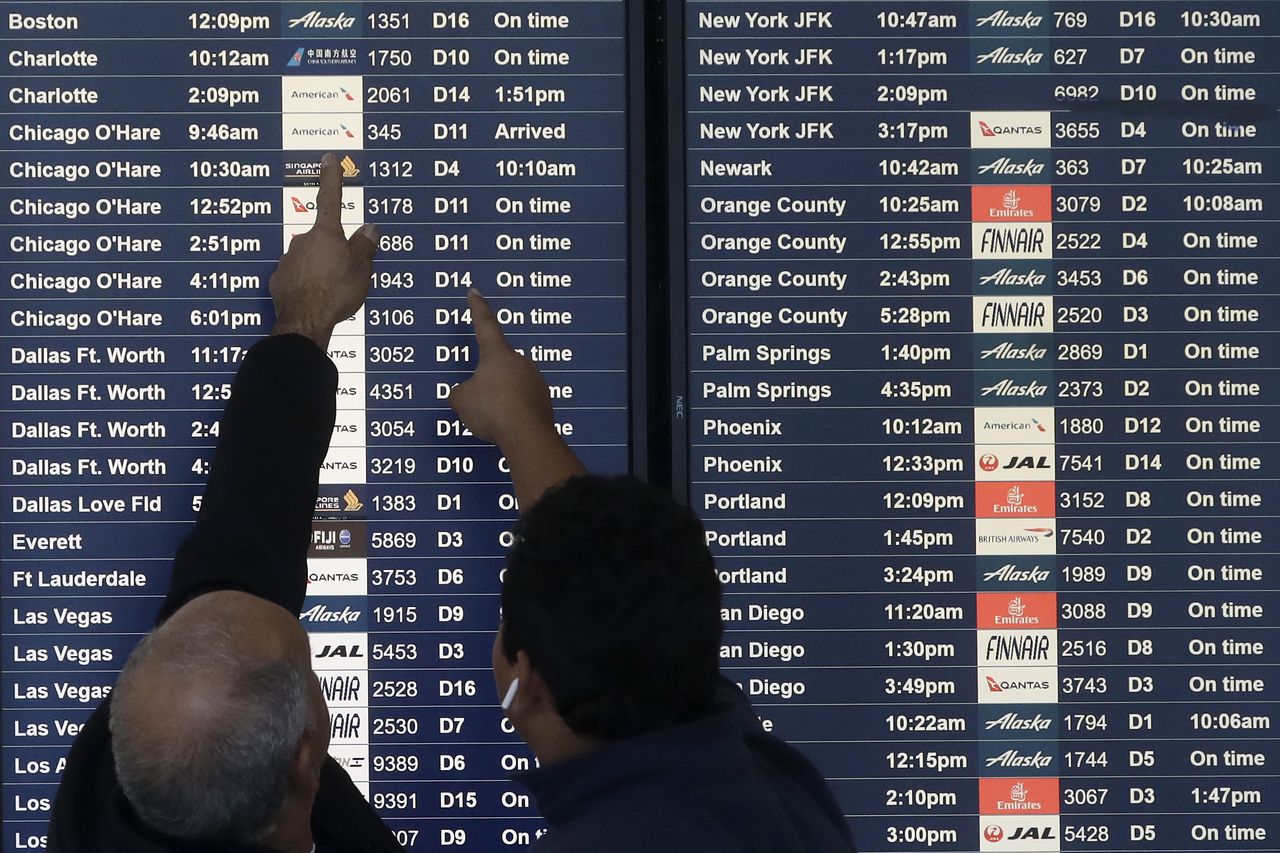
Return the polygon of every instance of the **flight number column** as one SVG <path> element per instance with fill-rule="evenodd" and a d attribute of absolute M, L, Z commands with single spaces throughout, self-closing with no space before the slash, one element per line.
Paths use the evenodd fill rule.
<path fill-rule="evenodd" d="M 621 2 L 531 3 L 371 3 L 365 23 L 364 77 L 367 215 L 384 233 L 365 324 L 368 389 L 370 579 L 373 706 L 372 799 L 408 844 L 489 847 L 529 843 L 542 829 L 527 792 L 506 779 L 535 762 L 497 708 L 490 665 L 504 555 L 518 510 L 501 454 L 475 441 L 446 404 L 450 387 L 467 377 L 477 357 L 465 295 L 474 286 L 490 299 L 511 343 L 539 363 L 551 387 L 562 433 L 592 471 L 622 472 L 627 464 L 626 224 L 623 7 Z"/>
<path fill-rule="evenodd" d="M 810 753 L 821 770 L 859 767 L 858 779 L 834 778 L 831 786 L 865 849 L 963 849 L 977 845 L 969 816 L 977 815 L 974 678 L 971 440 L 972 347 L 969 342 L 967 154 L 952 149 L 967 133 L 967 117 L 952 112 L 954 71 L 965 67 L 964 19 L 956 14 L 908 16 L 844 2 L 804 6 L 694 2 L 686 7 L 687 217 L 692 502 L 703 517 L 725 590 L 722 671 L 740 683 L 767 726 Z M 925 4 L 957 12 L 961 4 Z"/>
<path fill-rule="evenodd" d="M 1272 550 L 1263 522 L 1275 499 L 1274 459 L 1261 439 L 1275 415 L 1277 388 L 1267 363 L 1274 334 L 1274 295 L 1266 290 L 1275 245 L 1270 245 L 1266 212 L 1276 200 L 1277 137 L 1258 117 L 1257 104 L 1275 99 L 1276 58 L 1258 35 L 1277 26 L 1262 3 L 1146 4 L 1135 6 L 1105 3 L 1073 9 L 1074 28 L 1054 34 L 1074 58 L 1059 80 L 1072 98 L 1121 104 L 1120 112 L 1103 116 L 1082 102 L 1055 118 L 1057 279 L 1056 361 L 1059 462 L 1062 821 L 1064 846 L 1123 845 L 1130 849 L 1264 849 L 1273 841 L 1265 812 L 1274 750 L 1260 732 L 1273 726 L 1278 704 L 1269 699 L 1268 614 L 1277 604 L 1264 556 Z"/>

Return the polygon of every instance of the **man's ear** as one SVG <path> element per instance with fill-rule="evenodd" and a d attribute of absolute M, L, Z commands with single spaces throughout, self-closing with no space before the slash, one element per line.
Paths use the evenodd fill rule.
<path fill-rule="evenodd" d="M 555 703 L 550 691 L 538 670 L 534 668 L 526 652 L 522 650 L 517 652 L 513 668 L 513 676 L 519 679 L 520 683 L 516 699 L 513 705 L 521 705 L 520 712 L 524 716 L 546 710 L 555 710 Z"/>
<path fill-rule="evenodd" d="M 292 788 L 313 793 L 318 790 L 321 772 L 326 756 L 320 751 L 318 740 L 309 725 L 303 732 L 298 742 L 289 773 L 289 781 Z"/>

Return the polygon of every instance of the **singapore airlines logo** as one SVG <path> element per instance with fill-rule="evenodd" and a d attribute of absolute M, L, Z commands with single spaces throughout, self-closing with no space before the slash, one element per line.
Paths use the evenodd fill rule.
<path fill-rule="evenodd" d="M 343 172 L 343 178 L 350 179 L 357 177 L 360 171 L 355 161 L 347 154 L 340 162 Z"/>
<path fill-rule="evenodd" d="M 350 512 L 358 511 L 363 508 L 363 504 L 353 490 L 349 489 L 343 497 L 345 504 L 345 511 Z"/>

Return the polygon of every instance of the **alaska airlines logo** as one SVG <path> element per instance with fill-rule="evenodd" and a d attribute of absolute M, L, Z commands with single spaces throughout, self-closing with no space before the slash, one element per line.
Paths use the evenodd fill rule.
<path fill-rule="evenodd" d="M 1027 12 L 1018 16 L 1005 9 L 1000 9 L 987 16 L 980 18 L 975 22 L 977 27 L 1034 29 L 1040 27 L 1044 20 L 1043 16 Z"/>
<path fill-rule="evenodd" d="M 1047 349 L 1043 347 L 1032 346 L 1022 347 L 1015 346 L 1012 342 L 1004 341 L 995 347 L 981 351 L 980 359 L 984 360 L 988 359 L 1024 361 L 1038 361 L 1044 359 L 1047 355 Z"/>
<path fill-rule="evenodd" d="M 1004 176 L 1037 176 L 1043 174 L 1045 169 L 1045 163 L 1030 158 L 1024 162 L 1020 163 L 1007 156 L 1002 156 L 989 163 L 979 166 L 977 173 Z M 994 131 L 987 133 L 992 129 L 984 123 L 979 122 L 983 129 L 983 136 L 998 136 Z"/>
<path fill-rule="evenodd" d="M 1034 288 L 1044 285 L 1046 281 L 1046 275 L 1037 271 L 1033 268 L 1024 273 L 1015 273 L 1010 267 L 1003 267 L 988 275 L 981 276 L 979 280 L 979 286 L 1016 287 Z"/>
<path fill-rule="evenodd" d="M 1040 732 L 1049 731 L 1052 723 L 1051 719 L 1038 713 L 1032 718 L 1021 717 L 1017 712 L 1012 711 L 985 723 L 985 730 L 990 731 L 994 730 L 1005 731 L 1029 731 Z"/>
<path fill-rule="evenodd" d="M 345 605 L 341 611 L 333 610 L 323 604 L 318 604 L 300 613 L 300 620 L 310 622 L 332 624 L 332 623 L 349 624 L 359 622 L 360 612 Z"/>
<path fill-rule="evenodd" d="M 980 392 L 980 396 L 985 397 L 989 396 L 1004 397 L 1023 397 L 1036 398 L 1043 397 L 1047 394 L 1048 386 L 1042 383 L 1033 380 L 1026 383 L 1018 383 L 1011 379 L 1003 379 L 996 383 L 988 386 L 983 386 Z"/>
<path fill-rule="evenodd" d="M 1049 768 L 1053 757 L 1038 750 L 1032 755 L 1025 755 L 1014 749 L 1010 749 L 998 755 L 987 759 L 984 765 L 988 768 L 998 767 L 1004 769 L 1030 768 L 1039 769 Z"/>
<path fill-rule="evenodd" d="M 312 10 L 301 16 L 289 20 L 288 29 L 320 29 L 349 30 L 355 27 L 356 17 L 340 12 L 335 15 L 326 16 L 319 10 Z"/>
<path fill-rule="evenodd" d="M 1049 571 L 1038 566 L 1021 570 L 1014 564 L 1004 564 L 1000 568 L 984 573 L 983 578 L 984 582 L 997 582 L 1008 583 L 1021 582 L 1038 584 L 1047 581 L 1049 577 Z"/>
<path fill-rule="evenodd" d="M 991 51 L 977 56 L 977 64 L 1035 66 L 1043 62 L 1044 54 L 1031 48 L 1020 51 L 1015 51 L 1006 46 L 1002 45 Z"/>

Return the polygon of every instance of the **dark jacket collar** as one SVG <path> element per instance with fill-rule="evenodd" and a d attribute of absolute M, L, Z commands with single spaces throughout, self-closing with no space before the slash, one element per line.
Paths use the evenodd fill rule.
<path fill-rule="evenodd" d="M 543 816 L 552 826 L 610 802 L 661 786 L 664 791 L 676 786 L 692 786 L 737 778 L 734 774 L 748 772 L 751 759 L 738 723 L 729 710 L 721 710 L 701 719 L 609 743 L 576 757 L 516 774 L 511 777 L 531 791 Z"/>

